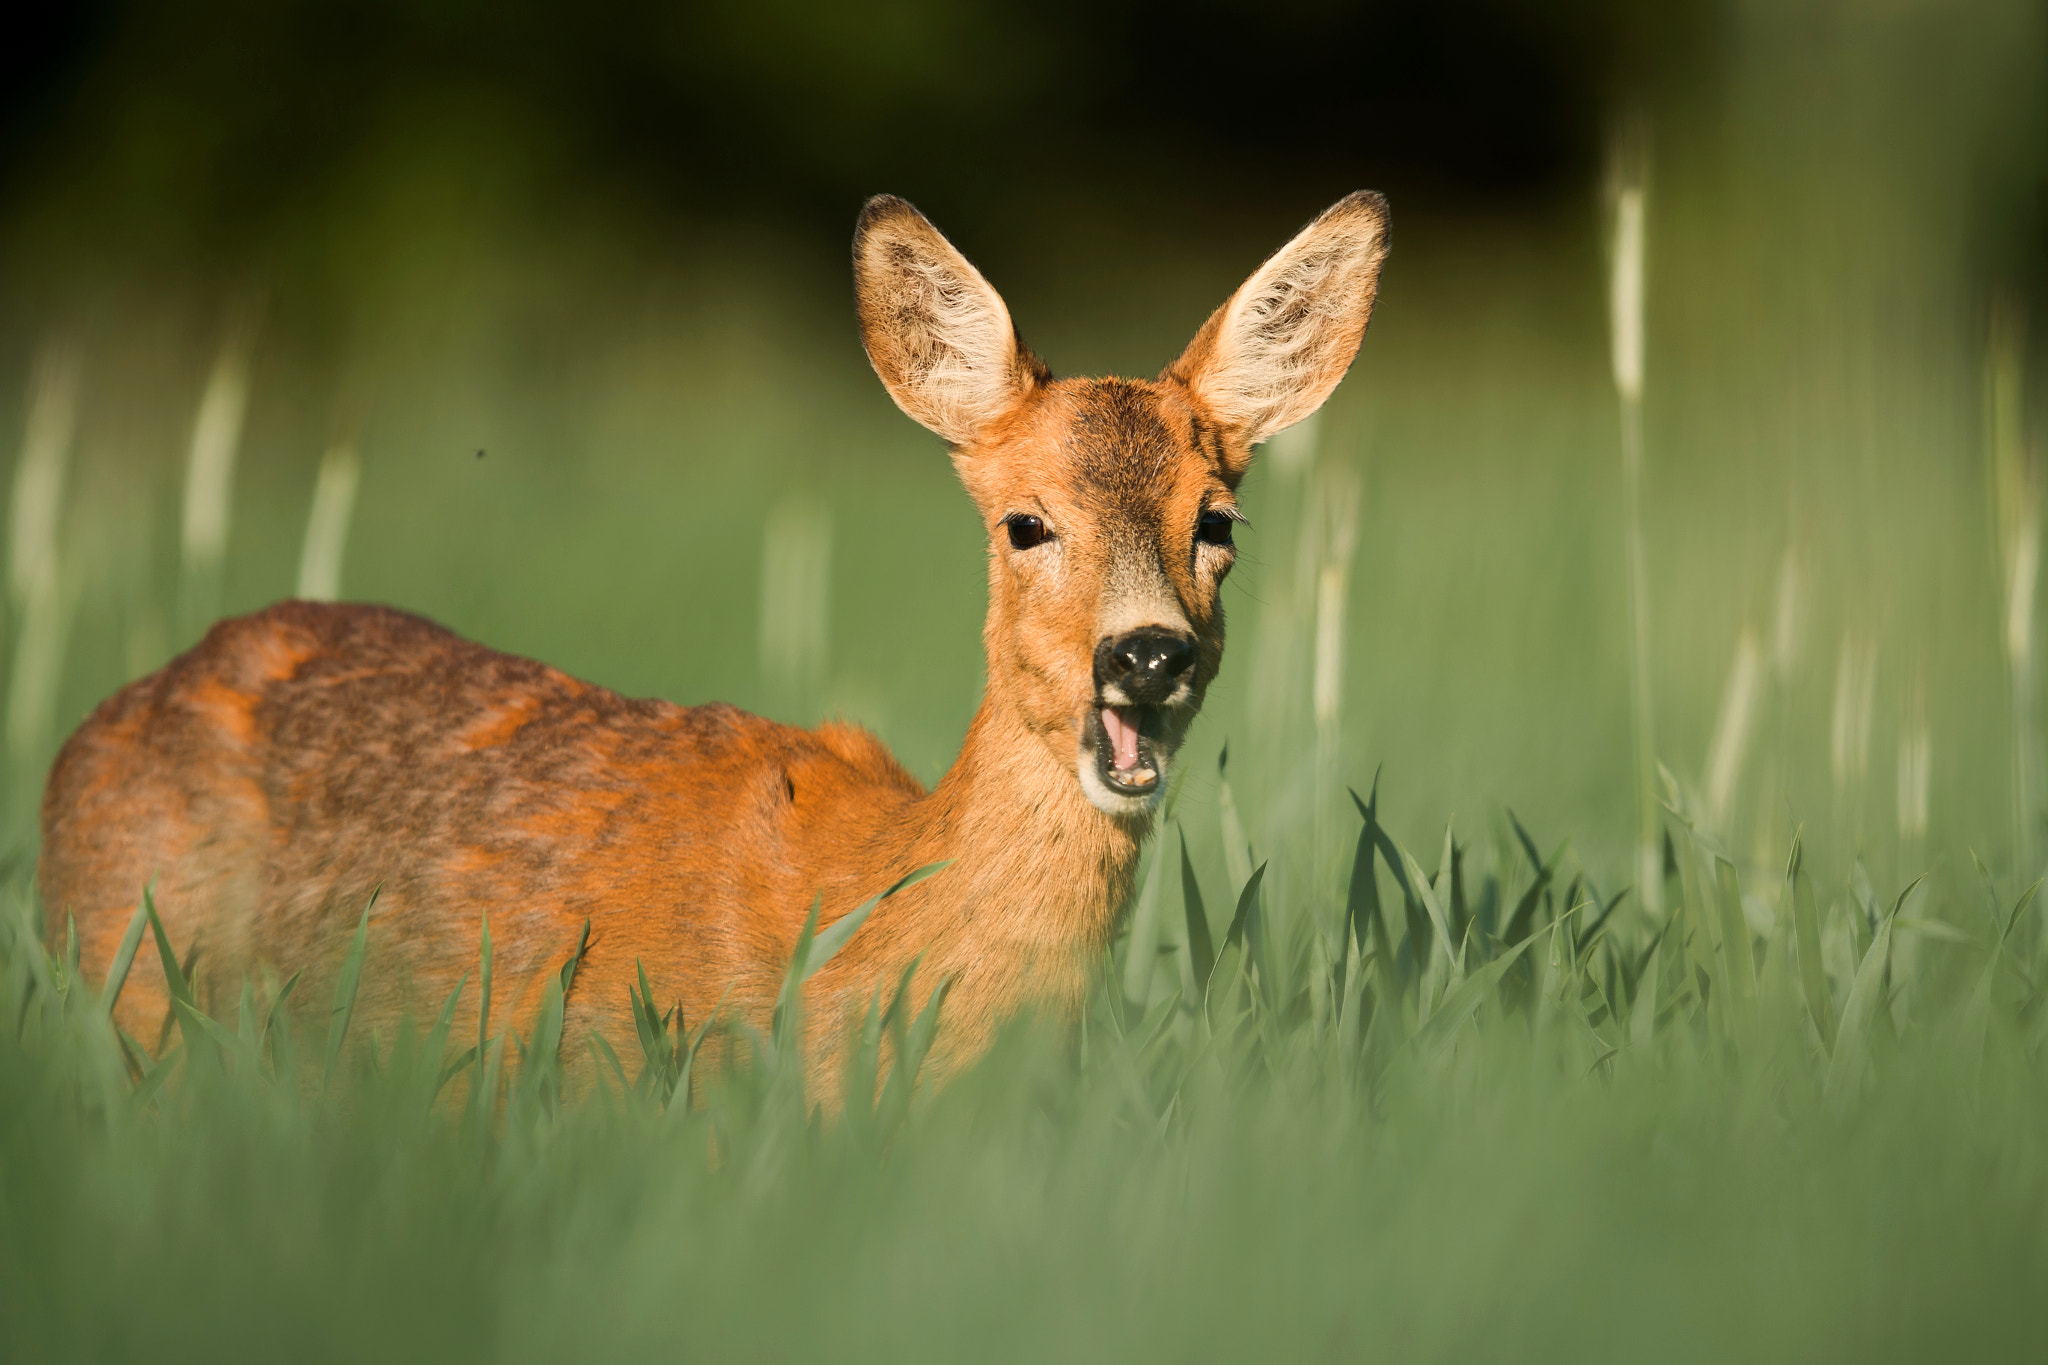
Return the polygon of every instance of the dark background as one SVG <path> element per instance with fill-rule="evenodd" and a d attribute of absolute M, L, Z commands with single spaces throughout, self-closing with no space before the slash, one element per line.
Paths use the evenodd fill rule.
<path fill-rule="evenodd" d="M 1891 746 L 1924 696 L 1937 746 L 1934 808 L 1974 840 L 2006 801 L 2007 705 L 1986 505 L 1985 371 L 1992 313 L 2035 321 L 2014 356 L 2040 393 L 2048 207 L 2048 85 L 2040 9 L 2021 0 L 1672 0 L 1365 0 L 727 3 L 140 0 L 56 6 L 14 22 L 0 48 L 0 461 L 23 423 L 38 355 L 69 345 L 85 374 L 58 541 L 78 585 L 47 746 L 111 689 L 194 640 L 212 614 L 185 608 L 179 515 L 196 410 L 237 334 L 255 337 L 219 610 L 247 611 L 291 591 L 317 466 L 342 442 L 363 458 L 342 591 L 420 610 L 472 636 L 640 695 L 729 700 L 789 721 L 838 712 L 871 725 L 926 779 L 943 770 L 977 696 L 982 544 L 933 441 L 889 406 L 855 341 L 845 252 L 861 200 L 882 190 L 912 198 L 1002 289 L 1026 336 L 1059 373 L 1155 373 L 1255 263 L 1321 207 L 1362 186 L 1390 195 L 1394 252 L 1366 347 L 1292 475 L 1264 460 L 1244 490 L 1258 527 L 1232 584 L 1233 656 L 1200 734 L 1235 754 L 1246 803 L 1280 840 L 1302 825 L 1307 584 L 1323 479 L 1354 473 L 1364 488 L 1348 623 L 1342 770 L 1359 784 L 1383 763 L 1424 826 L 1451 809 L 1476 828 L 1496 800 L 1613 853 L 1630 809 L 1615 400 L 1608 357 L 1605 156 L 1618 126 L 1649 130 L 1648 505 L 1660 746 L 1679 774 L 1699 774 L 1743 632 L 1770 632 L 1788 563 L 1801 573 L 1798 656 L 1772 675 L 1784 736 L 1758 744 L 1745 796 L 1760 866 L 1781 866 L 1786 787 L 1847 846 L 1893 805 Z M 759 658 L 769 518 L 801 494 L 833 525 L 829 663 L 805 688 L 776 684 Z M 1882 645 L 1867 770 L 1834 771 L 1839 662 Z"/>
<path fill-rule="evenodd" d="M 5 135 L 0 190 L 17 202 L 63 184 L 103 212 L 83 229 L 134 249 L 246 252 L 348 160 L 432 96 L 486 103 L 521 124 L 562 182 L 616 181 L 659 206 L 694 215 L 764 215 L 843 227 L 853 203 L 883 187 L 911 196 L 953 221 L 999 211 L 1019 193 L 1168 197 L 1188 213 L 1224 213 L 1249 194 L 1318 204 L 1361 183 L 1444 207 L 1492 209 L 1582 193 L 1616 107 L 1674 102 L 1712 84 L 1722 45 L 1717 7 L 1694 0 L 1645 7 L 1597 0 L 1334 3 L 1329 0 L 1207 0 L 1179 5 L 1106 0 L 1002 6 L 939 0 L 757 0 L 749 4 L 277 3 L 241 0 L 117 4 L 99 0 L 18 18 L 0 68 Z M 152 183 L 176 192 L 152 204 L 137 192 Z"/>

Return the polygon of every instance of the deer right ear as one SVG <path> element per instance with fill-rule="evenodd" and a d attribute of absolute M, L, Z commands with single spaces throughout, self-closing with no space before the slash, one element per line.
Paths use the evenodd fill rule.
<path fill-rule="evenodd" d="M 1051 376 L 1022 345 L 1002 299 L 977 270 L 908 202 L 885 194 L 867 201 L 853 242 L 857 305 L 863 345 L 877 374 L 902 411 L 955 446 L 969 445 L 981 430 Z"/>
<path fill-rule="evenodd" d="M 1387 205 L 1382 196 L 1361 190 L 1334 204 L 1265 262 L 1213 315 L 1162 378 L 1179 381 L 1246 449 L 1312 414 L 1337 386 L 1355 356 L 1371 314 L 1387 238 Z"/>

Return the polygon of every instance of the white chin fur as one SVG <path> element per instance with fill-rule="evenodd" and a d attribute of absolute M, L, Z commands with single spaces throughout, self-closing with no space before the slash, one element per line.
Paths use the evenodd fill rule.
<path fill-rule="evenodd" d="M 1126 818 L 1144 815 L 1157 805 L 1166 785 L 1166 762 L 1155 758 L 1158 774 L 1151 791 L 1141 795 L 1127 795 L 1114 791 L 1103 780 L 1097 768 L 1094 747 L 1090 746 L 1083 750 L 1077 768 L 1080 784 L 1091 803 L 1105 814 Z"/>

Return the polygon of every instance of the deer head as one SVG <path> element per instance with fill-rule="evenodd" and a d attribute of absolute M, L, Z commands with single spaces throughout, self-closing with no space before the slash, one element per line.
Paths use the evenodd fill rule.
<path fill-rule="evenodd" d="M 857 302 L 864 346 L 880 378 L 904 412 L 944 439 L 989 535 L 988 694 L 1073 777 L 1091 804 L 1111 816 L 1141 819 L 1165 790 L 1168 768 L 1220 665 L 1225 633 L 1220 588 L 1235 559 L 1236 491 L 1258 443 L 1316 411 L 1344 375 L 1367 327 L 1387 238 L 1386 201 L 1361 191 L 1332 206 L 1266 261 L 1208 320 L 1187 348 L 1156 380 L 1057 378 L 1022 344 L 1003 300 L 976 269 L 908 202 L 883 195 L 865 205 L 854 243 Z"/>

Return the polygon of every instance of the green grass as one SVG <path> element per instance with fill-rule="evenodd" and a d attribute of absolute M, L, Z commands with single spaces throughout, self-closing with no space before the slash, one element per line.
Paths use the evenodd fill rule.
<path fill-rule="evenodd" d="M 0 435 L 24 430 L 31 354 L 55 336 L 79 357 L 78 427 L 55 520 L 55 596 L 5 602 L 4 665 L 54 667 L 53 710 L 15 736 L 0 842 L 22 854 L 0 903 L 0 1358 L 279 1359 L 1971 1359 L 2033 1346 L 2048 1263 L 2048 914 L 2039 900 L 2040 669 L 2007 653 L 2011 546 L 2040 503 L 2040 346 L 1990 342 L 2004 233 L 2038 177 L 2038 15 L 1988 2 L 1967 23 L 1914 9 L 1831 19 L 1825 43 L 1733 10 L 1712 97 L 1658 114 L 1649 214 L 1644 499 L 1651 679 L 1670 858 L 1660 917 L 1636 894 L 1620 465 L 1596 196 L 1482 221 L 1396 195 L 1394 248 L 1372 333 L 1307 448 L 1270 450 L 1242 490 L 1253 525 L 1226 593 L 1232 639 L 1130 916 L 1077 1035 L 1022 1020 L 983 1063 L 937 1092 L 897 1068 L 945 1005 L 882 999 L 853 1056 L 866 1107 L 814 1117 L 784 1025 L 746 1043 L 755 1063 L 677 1104 L 704 1026 L 630 997 L 638 1054 L 586 1059 L 603 1092 L 565 1098 L 556 1047 L 575 944 L 539 1018 L 371 1037 L 348 1006 L 263 981 L 218 1020 L 181 1011 L 164 1058 L 138 1059 L 107 1032 L 103 983 L 79 981 L 29 933 L 33 801 L 53 748 L 101 697 L 195 639 L 184 598 L 247 611 L 290 591 L 322 452 L 353 441 L 363 468 L 342 585 L 627 693 L 870 724 L 923 780 L 944 771 L 977 700 L 984 546 L 939 448 L 889 407 L 853 338 L 842 239 L 657 220 L 617 198 L 526 180 L 518 145 L 463 123 L 361 149 L 348 180 L 264 228 L 271 273 L 219 582 L 181 582 L 179 496 L 194 414 L 221 341 L 223 294 L 194 263 L 69 258 L 59 209 L 0 235 Z M 1022 186 L 952 229 L 1058 372 L 1155 372 L 1254 262 L 1311 210 L 1039 202 Z M 1709 758 L 1745 630 L 1760 650 L 1740 759 L 1712 809 Z M 1335 641 L 1317 623 L 1344 488 L 1362 489 Z M 824 573 L 822 600 L 794 589 L 789 667 L 763 648 L 765 582 Z M 771 566 L 769 525 L 831 529 L 829 557 Z M 1318 720 L 1310 681 L 1325 647 L 1342 659 L 1340 707 Z M 182 959 L 142 918 L 133 949 Z"/>
<path fill-rule="evenodd" d="M 1566 850 L 1451 848 L 1434 875 L 1365 821 L 1342 924 L 1250 886 L 1227 918 L 1223 885 L 1185 897 L 1210 906 L 1215 955 L 1177 954 L 1167 976 L 1209 975 L 1200 993 L 1169 987 L 1145 1008 L 1104 986 L 1077 1041 L 1024 1022 L 960 1081 L 907 1107 L 897 1083 L 829 1123 L 804 1098 L 791 1030 L 751 1043 L 757 1060 L 689 1104 L 673 1086 L 681 1039 L 650 1018 L 639 1057 L 581 1101 L 559 1100 L 559 984 L 529 1038 L 485 1037 L 483 1063 L 441 1023 L 380 1040 L 350 1030 L 351 970 L 336 997 L 324 1051 L 255 991 L 231 1021 L 182 1011 L 167 1082 L 123 1060 L 100 992 L 21 937 L 0 949 L 8 1038 L 0 1050 L 0 1300 L 11 1358 L 534 1358 L 676 1351 L 695 1358 L 1374 1358 L 1916 1359 L 2009 1350 L 2030 1342 L 2048 1250 L 2048 1088 L 2040 1072 L 2045 928 L 2038 904 L 1983 886 L 1829 895 L 1797 868 L 1770 934 L 1750 933 L 1714 845 L 1673 818 L 1672 920 L 1655 935 L 1591 887 Z M 914 1064 L 927 1023 L 875 1021 L 853 1065 L 874 1069 L 884 1032 Z"/>

